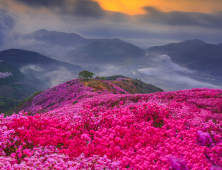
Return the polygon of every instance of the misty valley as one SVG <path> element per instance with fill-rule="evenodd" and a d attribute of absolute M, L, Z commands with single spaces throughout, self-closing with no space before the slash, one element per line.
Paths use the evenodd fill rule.
<path fill-rule="evenodd" d="M 200 40 L 189 40 L 178 43 L 173 43 L 162 46 L 156 46 L 145 49 L 143 49 L 132 44 L 116 38 L 112 39 L 86 39 L 76 34 L 52 31 L 42 29 L 25 35 L 19 35 L 13 38 L 7 40 L 5 44 L 0 47 L 1 50 L 0 55 L 1 64 L 10 64 L 15 68 L 19 69 L 19 73 L 26 77 L 38 79 L 45 88 L 48 88 L 71 79 L 79 77 L 76 75 L 82 70 L 87 70 L 91 71 L 98 76 L 102 76 L 123 75 L 132 78 L 136 78 L 159 87 L 167 91 L 195 88 L 198 87 L 221 88 L 221 79 L 222 45 L 209 44 Z M 8 70 L 1 69 L 2 74 Z"/>

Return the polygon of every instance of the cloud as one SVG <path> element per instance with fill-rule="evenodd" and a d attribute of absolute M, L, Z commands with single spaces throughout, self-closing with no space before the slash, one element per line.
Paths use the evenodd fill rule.
<path fill-rule="evenodd" d="M 74 72 L 62 66 L 58 67 L 55 68 L 53 65 L 48 65 L 47 67 L 40 65 L 28 64 L 19 69 L 21 72 L 27 76 L 35 77 L 36 78 L 46 83 L 51 87 L 52 87 L 65 82 L 66 81 L 77 78 L 77 76 L 78 72 Z M 50 68 L 52 69 L 49 69 Z"/>
<path fill-rule="evenodd" d="M 97 2 L 92 1 L 88 0 L 78 0 L 74 3 L 74 7 L 71 11 L 71 14 L 77 15 L 78 16 L 87 17 L 100 18 L 104 16 L 105 16 L 105 12 L 104 11 Z"/>
<path fill-rule="evenodd" d="M 221 86 L 217 85 L 216 81 L 202 81 L 198 78 L 204 77 L 208 77 L 205 75 L 203 75 L 196 71 L 191 70 L 185 67 L 180 66 L 172 62 L 170 57 L 166 55 L 158 55 L 160 56 L 148 57 L 146 62 L 144 59 L 135 65 L 140 65 L 139 63 L 145 64 L 146 68 L 137 69 L 137 67 L 120 65 L 122 66 L 107 64 L 102 66 L 98 66 L 97 70 L 93 69 L 93 67 L 85 67 L 86 70 L 93 72 L 96 76 L 100 76 L 123 75 L 128 77 L 133 78 L 141 79 L 143 82 L 151 84 L 161 88 L 164 90 L 169 91 L 179 90 L 183 89 L 200 88 L 208 87 L 209 88 L 222 88 Z"/>
<path fill-rule="evenodd" d="M 95 71 L 96 75 L 97 76 L 102 76 L 100 77 L 105 76 L 107 76 L 121 74 L 121 68 L 115 65 L 109 64 L 107 64 L 102 67 L 97 66 L 101 69 L 99 70 L 96 72 Z"/>
<path fill-rule="evenodd" d="M 145 14 L 135 15 L 133 16 L 125 14 L 121 12 L 108 11 L 102 8 L 98 2 L 91 0 L 10 0 L 13 2 L 17 2 L 17 3 L 26 5 L 28 7 L 36 8 L 37 10 L 40 8 L 44 8 L 48 11 L 52 12 L 56 16 L 72 16 L 75 20 L 76 17 L 87 18 L 104 19 L 103 22 L 125 22 L 129 21 L 133 27 L 139 25 L 150 26 L 150 24 L 154 24 L 171 26 L 194 26 L 212 28 L 222 28 L 222 12 L 207 13 L 195 12 L 184 12 L 180 11 L 164 12 L 153 7 L 149 6 L 143 8 L 146 12 Z"/>
<path fill-rule="evenodd" d="M 222 26 L 222 12 L 211 13 L 207 13 L 187 12 L 176 11 L 170 12 L 163 12 L 152 7 L 144 7 L 144 9 L 146 12 L 146 14 L 142 15 L 138 15 L 138 19 L 141 21 L 143 21 L 151 23 L 155 23 L 163 25 L 180 26 L 193 26 L 206 27 L 221 28 Z"/>
<path fill-rule="evenodd" d="M 12 73 L 8 72 L 0 72 L 0 78 L 5 78 L 9 76 L 14 75 Z"/>
<path fill-rule="evenodd" d="M 4 9 L 0 9 L 0 47 L 3 44 L 4 38 L 7 33 L 12 29 L 15 27 L 16 23 L 15 15 L 14 17 L 11 13 Z"/>
<path fill-rule="evenodd" d="M 23 39 L 22 37 L 10 36 L 9 36 L 4 38 L 4 43 L 0 48 L 0 50 L 5 50 L 14 48 L 15 49 L 21 49 L 34 51 L 39 52 L 39 47 L 47 47 L 48 44 L 47 44 L 43 42 L 32 39 Z M 51 47 L 50 50 L 53 50 Z M 35 50 L 36 49 L 38 50 Z"/>
<path fill-rule="evenodd" d="M 71 0 L 73 1 L 67 0 L 14 0 L 15 2 L 26 5 L 33 8 L 45 8 L 50 11 L 56 14 L 65 15 L 71 15 L 76 17 L 77 16 L 95 18 L 100 18 L 104 16 L 105 16 L 105 11 L 100 7 L 99 3 L 91 0 Z"/>
<path fill-rule="evenodd" d="M 130 16 L 126 14 L 119 12 L 106 11 L 106 16 L 109 20 L 110 21 L 116 23 L 124 23 L 128 21 L 130 21 Z"/>
<path fill-rule="evenodd" d="M 11 29 L 14 28 L 16 23 L 15 16 L 14 17 L 11 13 L 4 9 L 0 9 L 0 24 L 1 28 L 7 29 Z"/>
<path fill-rule="evenodd" d="M 205 87 L 212 88 L 222 88 L 221 86 L 216 85 L 212 84 L 209 82 L 202 82 L 195 78 L 200 77 L 200 74 L 197 72 L 178 65 L 172 62 L 170 57 L 167 55 L 160 55 L 149 59 L 150 66 L 145 68 L 139 69 L 138 70 L 141 74 L 147 75 L 147 79 L 146 81 L 146 76 L 143 76 L 143 80 L 147 82 L 148 79 L 150 83 L 160 87 L 161 88 L 165 90 L 178 90 L 182 89 L 201 88 Z M 154 81 L 151 81 L 153 77 Z"/>
<path fill-rule="evenodd" d="M 47 8 L 51 7 L 60 6 L 64 6 L 65 4 L 65 0 L 14 0 L 15 2 L 22 3 L 29 6 L 34 8 L 47 7 Z"/>
<path fill-rule="evenodd" d="M 33 70 L 37 72 L 40 72 L 44 70 L 43 68 L 38 65 L 37 65 L 29 64 L 31 65 L 27 65 L 21 68 L 20 71 L 24 73 L 27 69 L 29 69 Z"/>

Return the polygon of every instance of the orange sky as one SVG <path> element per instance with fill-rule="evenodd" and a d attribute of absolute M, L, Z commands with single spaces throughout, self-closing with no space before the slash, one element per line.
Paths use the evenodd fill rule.
<path fill-rule="evenodd" d="M 162 11 L 168 12 L 169 11 L 175 11 L 194 12 L 198 12 L 209 13 L 222 10 L 222 0 L 93 0 L 98 2 L 105 10 L 116 11 L 122 12 L 131 15 L 140 14 L 144 14 L 145 12 L 142 8 L 146 6 L 151 6 L 156 8 Z"/>

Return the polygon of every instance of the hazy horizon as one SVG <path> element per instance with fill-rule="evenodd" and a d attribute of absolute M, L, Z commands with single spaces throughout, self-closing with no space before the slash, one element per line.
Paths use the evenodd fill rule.
<path fill-rule="evenodd" d="M 175 0 L 171 1 L 164 0 L 156 1 L 150 1 L 142 0 L 138 2 L 130 2 L 122 0 L 107 1 L 97 0 L 56 0 L 52 1 L 48 0 L 0 0 L 0 16 L 1 20 L 0 27 L 0 44 L 2 44 L 5 37 L 15 34 L 26 34 L 43 28 L 52 31 L 58 31 L 78 34 L 86 38 L 118 38 L 132 43 L 143 48 L 158 45 L 163 45 L 172 42 L 178 42 L 189 39 L 199 39 L 211 43 L 222 43 L 222 34 L 221 30 L 222 26 L 222 2 L 217 0 L 210 0 L 198 1 L 200 0 L 189 1 L 183 0 L 179 2 Z"/>

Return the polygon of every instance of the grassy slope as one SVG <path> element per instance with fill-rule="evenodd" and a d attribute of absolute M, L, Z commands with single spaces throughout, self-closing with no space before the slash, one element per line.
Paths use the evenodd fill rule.
<path fill-rule="evenodd" d="M 9 111 L 5 112 L 5 115 L 12 115 L 13 113 L 17 113 L 22 110 L 23 110 L 23 108 L 27 106 L 32 102 L 33 98 L 42 92 L 43 91 L 37 91 L 39 92 L 35 92 L 31 97 L 27 98 L 23 101 L 21 103 L 17 103 L 19 104 L 15 107 L 15 105 L 13 109 L 12 107 Z"/>
<path fill-rule="evenodd" d="M 124 90 L 130 93 L 131 94 L 136 94 L 141 93 L 141 94 L 159 92 L 163 91 L 163 90 L 150 84 L 147 84 L 141 81 L 133 79 L 127 78 L 126 79 L 118 80 L 109 80 L 109 82 L 117 86 L 118 86 Z M 84 83 L 85 86 L 88 86 L 94 88 L 95 91 L 99 90 L 106 89 L 109 91 L 111 91 L 111 89 L 114 93 L 115 95 L 115 90 L 111 85 L 104 83 L 108 80 L 97 80 L 93 79 L 89 80 L 85 79 L 82 79 L 81 82 Z"/>
<path fill-rule="evenodd" d="M 0 62 L 0 72 L 9 72 L 14 74 L 4 78 L 0 78 L 0 113 L 5 112 L 13 108 L 14 107 L 23 100 L 39 89 L 33 86 L 39 84 L 39 87 L 41 87 L 41 84 L 39 83 L 34 79 L 29 79 L 22 74 L 19 69 L 13 65 L 7 63 L 3 61 L 4 62 Z"/>

